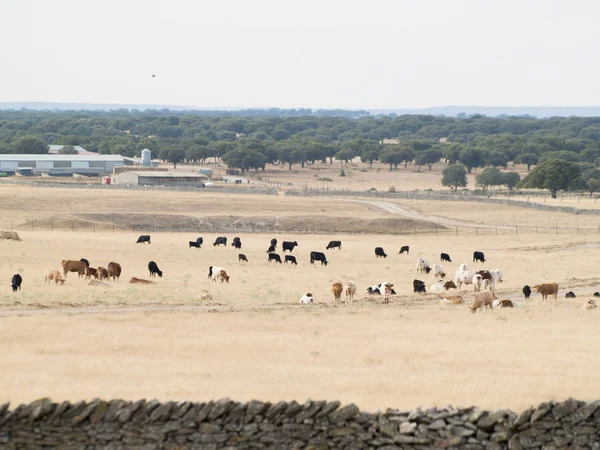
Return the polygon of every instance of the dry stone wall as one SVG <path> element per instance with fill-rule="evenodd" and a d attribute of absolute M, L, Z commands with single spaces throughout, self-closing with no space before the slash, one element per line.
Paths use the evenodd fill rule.
<path fill-rule="evenodd" d="M 571 399 L 561 403 L 547 402 L 518 414 L 509 410 L 487 411 L 476 408 L 441 408 L 405 410 L 388 409 L 384 412 L 369 413 L 360 411 L 354 404 L 342 406 L 340 402 L 310 401 L 300 404 L 294 401 L 273 403 L 257 401 L 241 403 L 225 399 L 205 403 L 144 401 L 130 402 L 120 400 L 71 403 L 54 403 L 46 398 L 11 409 L 7 403 L 0 407 L 0 449 L 134 449 L 138 450 L 163 449 L 177 450 L 192 449 L 342 449 L 472 449 L 600 449 L 600 401 L 584 402 Z"/>

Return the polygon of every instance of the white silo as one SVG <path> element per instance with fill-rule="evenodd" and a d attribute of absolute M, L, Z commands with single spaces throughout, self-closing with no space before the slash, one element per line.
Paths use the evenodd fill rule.
<path fill-rule="evenodd" d="M 141 153 L 142 165 L 145 166 L 151 166 L 151 152 L 148 148 L 144 148 Z"/>

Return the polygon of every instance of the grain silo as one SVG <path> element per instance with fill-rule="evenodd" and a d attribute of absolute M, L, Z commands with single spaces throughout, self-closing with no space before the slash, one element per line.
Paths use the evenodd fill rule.
<path fill-rule="evenodd" d="M 151 151 L 147 148 L 146 148 L 142 150 L 141 155 L 142 162 L 142 166 L 151 166 Z"/>

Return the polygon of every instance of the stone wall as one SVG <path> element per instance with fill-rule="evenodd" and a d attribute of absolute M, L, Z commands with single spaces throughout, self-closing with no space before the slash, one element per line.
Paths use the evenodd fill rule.
<path fill-rule="evenodd" d="M 122 400 L 69 403 L 56 403 L 43 399 L 11 410 L 7 404 L 0 407 L 0 449 L 28 449 L 49 448 L 72 449 L 234 449 L 268 448 L 279 449 L 377 448 L 382 449 L 536 449 L 587 448 L 600 449 L 600 402 L 582 402 L 571 399 L 562 403 L 548 402 L 518 414 L 509 410 L 485 411 L 474 407 L 459 409 L 450 407 L 439 409 L 389 410 L 373 413 L 362 412 L 354 405 L 341 406 L 340 402 L 308 401 L 303 404 L 292 402 L 269 403 L 257 401 L 241 403 L 223 399 L 206 403 L 144 401 L 128 402 Z"/>

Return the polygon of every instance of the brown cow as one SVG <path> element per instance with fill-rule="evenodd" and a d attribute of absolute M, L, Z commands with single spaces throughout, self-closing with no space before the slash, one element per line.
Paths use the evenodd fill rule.
<path fill-rule="evenodd" d="M 343 286 L 341 282 L 334 282 L 332 286 L 332 292 L 334 296 L 334 299 L 337 301 L 341 299 L 341 295 L 343 291 Z"/>
<path fill-rule="evenodd" d="M 96 278 L 101 281 L 109 278 L 108 270 L 105 268 L 99 266 L 96 270 Z"/>
<path fill-rule="evenodd" d="M 59 270 L 54 269 L 50 269 L 46 268 L 45 274 L 44 283 L 49 283 L 52 281 L 54 281 L 56 285 L 59 283 L 63 285 L 65 280 L 62 277 Z"/>
<path fill-rule="evenodd" d="M 85 263 L 81 261 L 67 260 L 62 260 L 61 264 L 63 269 L 63 274 L 66 279 L 68 272 L 77 272 L 79 278 L 85 275 L 85 271 L 87 267 Z"/>
<path fill-rule="evenodd" d="M 114 282 L 115 281 L 120 278 L 121 272 L 121 268 L 120 264 L 114 262 L 110 262 L 107 267 L 108 275 L 108 277 L 112 277 Z"/>
<path fill-rule="evenodd" d="M 153 281 L 148 280 L 144 279 L 141 279 L 134 277 L 132 277 L 129 282 L 131 284 L 157 284 Z"/>
<path fill-rule="evenodd" d="M 86 267 L 85 272 L 85 277 L 86 279 L 90 279 L 92 277 L 97 278 L 97 270 L 96 268 Z"/>
<path fill-rule="evenodd" d="M 449 280 L 444 283 L 444 289 L 446 290 L 453 289 L 457 289 L 457 287 L 454 281 Z"/>
<path fill-rule="evenodd" d="M 548 295 L 553 295 L 554 299 L 557 300 L 558 288 L 558 284 L 556 283 L 544 283 L 542 284 L 533 286 L 533 288 L 537 290 L 537 292 L 541 294 L 542 298 L 545 302 L 547 299 Z"/>
<path fill-rule="evenodd" d="M 488 308 L 493 312 L 493 300 L 498 298 L 492 291 L 486 290 L 476 294 L 473 304 L 470 307 L 471 312 L 474 313 L 480 308 L 485 308 L 486 313 Z"/>

